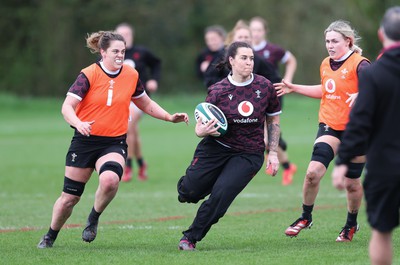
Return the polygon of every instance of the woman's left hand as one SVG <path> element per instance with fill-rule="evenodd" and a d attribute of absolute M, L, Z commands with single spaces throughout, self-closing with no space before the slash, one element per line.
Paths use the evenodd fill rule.
<path fill-rule="evenodd" d="M 356 93 L 346 93 L 349 97 L 346 101 L 346 103 L 349 103 L 349 107 L 352 107 L 354 104 L 358 96 L 358 92 Z"/>
<path fill-rule="evenodd" d="M 220 127 L 221 126 L 217 125 L 217 120 L 215 119 L 213 119 L 208 122 L 203 124 L 201 117 L 196 123 L 195 132 L 198 137 L 204 137 L 209 135 L 217 137 L 221 135 L 220 134 L 218 131 L 218 130 Z"/>
<path fill-rule="evenodd" d="M 270 173 L 271 171 L 271 175 L 274 176 L 277 174 L 279 167 L 279 162 L 277 154 L 277 152 L 270 151 L 268 154 L 268 157 L 266 165 L 266 170 L 267 168 Z"/>

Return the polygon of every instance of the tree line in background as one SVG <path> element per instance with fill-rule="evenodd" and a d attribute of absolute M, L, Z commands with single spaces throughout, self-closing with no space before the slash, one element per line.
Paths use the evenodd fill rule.
<path fill-rule="evenodd" d="M 314 84 L 319 82 L 319 65 L 326 54 L 323 32 L 332 21 L 342 19 L 349 21 L 362 38 L 360 45 L 364 51 L 363 55 L 374 61 L 381 47 L 376 35 L 380 20 L 386 8 L 395 5 L 395 0 L 307 0 L 303 1 L 277 0 L 220 1 L 216 0 L 170 0 L 166 1 L 148 0 L 59 0 L 3 0 L 0 5 L 1 53 L 1 66 L 0 91 L 23 96 L 63 96 L 74 81 L 80 70 L 96 60 L 96 55 L 92 55 L 86 47 L 85 37 L 89 33 L 101 30 L 113 30 L 120 22 L 128 22 L 135 26 L 136 32 L 135 43 L 146 46 L 162 59 L 162 76 L 159 93 L 194 92 L 206 89 L 195 73 L 195 58 L 204 45 L 203 33 L 205 27 L 215 24 L 222 25 L 229 32 L 240 18 L 247 20 L 256 15 L 264 17 L 269 23 L 269 40 L 289 50 L 297 57 L 298 69 L 293 81 L 299 83 Z"/>

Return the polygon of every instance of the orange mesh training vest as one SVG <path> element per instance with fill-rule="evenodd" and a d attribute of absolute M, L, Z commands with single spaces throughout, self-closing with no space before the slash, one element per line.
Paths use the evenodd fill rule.
<path fill-rule="evenodd" d="M 346 124 L 348 123 L 350 110 L 349 103 L 345 103 L 349 97 L 347 94 L 358 93 L 358 83 L 357 68 L 360 62 L 367 59 L 356 53 L 352 53 L 347 59 L 340 68 L 335 71 L 332 70 L 329 62 L 330 58 L 328 57 L 324 59 L 320 67 L 320 72 L 322 88 L 322 96 L 320 104 L 319 117 L 319 121 L 324 123 L 336 130 L 345 130 Z"/>
<path fill-rule="evenodd" d="M 139 77 L 137 71 L 130 67 L 123 67 L 118 75 L 114 78 L 109 77 L 98 64 L 93 64 L 82 70 L 89 81 L 89 88 L 88 92 L 82 101 L 77 105 L 76 113 L 80 120 L 85 121 L 95 121 L 92 125 L 91 135 L 111 137 L 119 136 L 127 133 L 129 114 L 129 107 L 131 98 L 135 91 Z"/>

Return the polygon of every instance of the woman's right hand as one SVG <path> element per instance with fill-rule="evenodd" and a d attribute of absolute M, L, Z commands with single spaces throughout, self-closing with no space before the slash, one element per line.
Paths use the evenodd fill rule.
<path fill-rule="evenodd" d="M 294 91 L 293 86 L 294 85 L 290 82 L 286 82 L 283 78 L 281 83 L 275 83 L 273 84 L 277 93 L 277 94 L 279 97 L 284 95 L 287 94 L 292 93 Z"/>
<path fill-rule="evenodd" d="M 220 136 L 220 134 L 217 130 L 220 128 L 219 124 L 216 128 L 215 125 L 217 124 L 217 120 L 215 119 L 211 120 L 208 122 L 203 124 L 201 117 L 196 123 L 195 132 L 198 137 L 204 137 L 209 135 L 214 136 Z"/>

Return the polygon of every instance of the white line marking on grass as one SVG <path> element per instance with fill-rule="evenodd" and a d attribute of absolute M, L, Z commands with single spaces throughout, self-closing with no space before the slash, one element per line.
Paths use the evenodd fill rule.
<path fill-rule="evenodd" d="M 126 225 L 122 225 L 124 226 L 120 226 L 119 229 L 126 230 L 124 229 L 131 230 L 149 230 L 156 229 L 152 226 L 144 226 Z M 186 228 L 182 226 L 181 226 L 168 226 L 167 229 L 172 230 L 181 230 Z"/>
<path fill-rule="evenodd" d="M 154 228 L 151 226 L 139 226 L 129 225 L 125 225 L 118 228 L 122 229 L 135 230 L 150 230 Z"/>
<path fill-rule="evenodd" d="M 277 193 L 271 193 L 265 192 L 267 193 L 242 193 L 238 195 L 238 197 L 243 198 L 287 198 L 287 194 L 283 192 L 284 193 L 275 194 Z M 320 192 L 322 193 L 318 194 L 318 198 L 344 198 L 346 197 L 346 193 L 341 193 L 331 192 L 333 193 L 325 192 Z M 301 192 L 296 195 L 301 198 L 303 196 Z"/>

